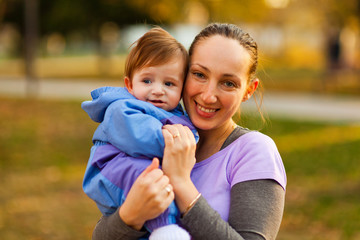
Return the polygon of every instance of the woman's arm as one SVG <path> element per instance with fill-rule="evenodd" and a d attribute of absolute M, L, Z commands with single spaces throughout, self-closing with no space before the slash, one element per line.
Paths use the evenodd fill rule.
<path fill-rule="evenodd" d="M 194 136 L 189 128 L 178 124 L 172 125 L 165 125 L 162 132 L 163 132 L 165 143 L 164 155 L 163 159 L 162 168 L 165 174 L 170 178 L 170 182 L 172 185 L 176 196 L 175 200 L 180 212 L 183 213 L 197 196 L 199 193 L 192 181 L 190 176 L 192 168 L 194 167 L 196 161 L 195 157 L 196 143 Z"/>
<path fill-rule="evenodd" d="M 182 223 L 194 239 L 232 239 L 261 240 L 268 240 L 275 239 L 280 227 L 284 206 L 285 192 L 283 188 L 276 182 L 272 180 L 256 180 L 237 183 L 231 190 L 231 200 L 229 218 L 228 222 L 224 221 L 216 211 L 212 209 L 202 196 L 193 207 L 181 220 Z"/>
<path fill-rule="evenodd" d="M 92 240 L 134 240 L 139 238 L 143 236 L 148 232 L 144 231 L 139 231 L 132 228 L 125 224 L 123 220 L 120 217 L 119 212 L 119 208 L 115 213 L 111 215 L 106 217 L 102 216 L 98 222 L 93 232 Z"/>

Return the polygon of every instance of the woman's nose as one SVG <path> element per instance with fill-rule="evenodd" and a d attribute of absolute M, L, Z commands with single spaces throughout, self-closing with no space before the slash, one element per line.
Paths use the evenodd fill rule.
<path fill-rule="evenodd" d="M 210 104 L 211 103 L 215 103 L 217 100 L 216 86 L 212 85 L 214 84 L 209 83 L 205 88 L 203 91 L 202 96 L 202 100 L 206 103 Z"/>

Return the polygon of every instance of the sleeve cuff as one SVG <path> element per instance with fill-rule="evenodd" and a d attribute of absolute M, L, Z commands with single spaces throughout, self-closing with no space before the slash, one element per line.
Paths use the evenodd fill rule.
<path fill-rule="evenodd" d="M 146 230 L 139 230 L 141 231 L 136 230 L 129 226 L 120 218 L 119 211 L 120 208 L 118 208 L 116 212 L 109 217 L 111 219 L 109 219 L 113 226 L 116 226 L 116 229 L 113 229 L 124 235 L 134 237 L 140 237 L 144 236 L 147 232 Z"/>

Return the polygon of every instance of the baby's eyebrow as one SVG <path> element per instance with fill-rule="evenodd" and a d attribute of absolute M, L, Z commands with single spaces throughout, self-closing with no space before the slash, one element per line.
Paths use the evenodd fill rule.
<path fill-rule="evenodd" d="M 146 75 L 153 74 L 152 71 L 149 71 L 143 70 L 140 75 Z"/>
<path fill-rule="evenodd" d="M 183 82 L 183 79 L 180 79 L 176 77 L 167 77 L 165 80 L 170 81 L 177 82 L 181 83 L 179 82 Z"/>

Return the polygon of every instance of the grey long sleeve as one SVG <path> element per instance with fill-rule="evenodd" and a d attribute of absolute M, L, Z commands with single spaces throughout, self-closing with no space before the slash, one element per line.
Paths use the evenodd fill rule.
<path fill-rule="evenodd" d="M 138 231 L 126 225 L 122 220 L 119 215 L 119 207 L 116 212 L 109 216 L 102 216 L 98 222 L 93 232 L 92 240 L 135 240 L 143 236 L 148 232 L 144 231 Z"/>
<path fill-rule="evenodd" d="M 231 200 L 230 207 L 229 222 L 222 220 L 219 214 L 209 206 L 205 199 L 202 196 L 199 200 L 183 219 L 180 221 L 190 233 L 194 239 L 221 240 L 231 239 L 232 240 L 242 239 L 251 240 L 265 240 L 275 239 L 280 227 L 284 207 L 285 193 L 284 189 L 276 182 L 272 180 L 255 180 L 253 181 L 242 182 L 233 186 L 231 190 Z"/>
<path fill-rule="evenodd" d="M 279 229 L 282 217 L 284 207 L 285 193 L 284 189 L 276 182 L 272 180 L 256 180 L 238 183 L 231 188 L 231 202 L 230 207 L 229 222 L 222 220 L 219 214 L 209 206 L 206 200 L 202 196 L 185 217 L 181 219 L 181 222 L 190 233 L 194 239 L 223 240 L 229 239 L 233 240 L 240 239 L 253 240 L 258 239 L 265 240 L 275 239 Z M 102 217 L 95 228 L 93 234 L 93 240 L 114 240 L 116 239 L 129 240 L 137 239 L 147 233 L 143 231 L 137 231 L 129 227 L 119 217 L 118 210 L 114 214 L 108 217 Z"/>

